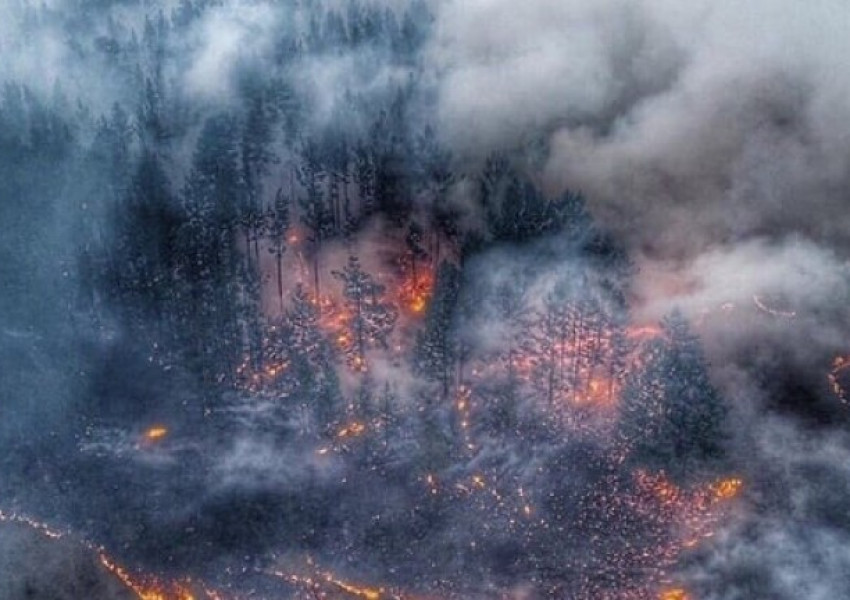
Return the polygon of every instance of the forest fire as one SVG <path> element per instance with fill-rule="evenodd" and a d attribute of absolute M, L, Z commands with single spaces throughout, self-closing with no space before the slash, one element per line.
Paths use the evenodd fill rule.
<path fill-rule="evenodd" d="M 399 305 L 403 307 L 410 313 L 414 315 L 420 315 L 424 313 L 433 294 L 433 290 L 435 282 L 434 273 L 430 267 L 428 268 L 421 268 L 417 273 L 406 274 L 398 286 L 397 295 Z"/>
<path fill-rule="evenodd" d="M 721 505 L 730 501 L 739 495 L 743 482 L 737 478 L 727 478 L 706 486 L 700 486 L 689 490 L 683 489 L 673 483 L 663 474 L 652 474 L 645 471 L 638 471 L 635 475 L 638 489 L 649 492 L 655 497 L 646 508 L 652 511 L 656 511 L 672 524 L 677 524 L 680 529 L 679 541 L 671 540 L 671 544 L 666 553 L 668 561 L 673 564 L 683 550 L 696 546 L 700 541 L 715 536 L 715 530 L 724 515 L 719 509 Z"/>
<path fill-rule="evenodd" d="M 182 581 L 163 581 L 151 576 L 135 576 L 108 556 L 102 550 L 97 554 L 101 565 L 125 586 L 137 596 L 138 600 L 224 600 L 224 596 L 219 592 L 208 587 L 202 583 L 188 578 Z"/>
<path fill-rule="evenodd" d="M 75 539 L 70 533 L 63 532 L 30 517 L 0 510 L 0 523 L 15 523 L 23 525 L 50 540 L 70 538 L 74 544 L 95 555 L 100 565 L 140 600 L 225 600 L 221 594 L 200 582 L 188 578 L 181 582 L 167 582 L 155 577 L 134 575 L 107 554 L 103 547 L 86 540 Z"/>
<path fill-rule="evenodd" d="M 0 330 L 4 419 L 0 431 L 0 503 L 52 522 L 0 511 L 0 556 L 1 569 L 39 562 L 40 553 L 84 546 L 84 569 L 49 582 L 73 596 L 91 573 L 104 588 L 138 600 L 223 600 L 204 580 L 239 598 L 277 600 L 490 600 L 501 599 L 699 600 L 740 595 L 843 595 L 796 583 L 819 569 L 838 579 L 850 570 L 850 558 L 822 552 L 846 537 L 847 411 L 850 400 L 850 354 L 842 355 L 850 324 L 845 308 L 850 271 L 842 200 L 850 178 L 841 59 L 843 36 L 831 5 L 796 19 L 765 3 L 731 3 L 636 3 L 387 0 L 51 2 L 8 1 L 0 111 L 0 206 L 6 226 Z M 12 575 L 24 588 L 34 578 Z"/>
<path fill-rule="evenodd" d="M 173 584 L 169 586 L 164 586 L 157 582 L 142 582 L 129 574 L 127 570 L 102 553 L 99 556 L 101 564 L 130 590 L 134 592 L 140 600 L 196 600 L 195 596 L 186 588 L 178 584 Z"/>

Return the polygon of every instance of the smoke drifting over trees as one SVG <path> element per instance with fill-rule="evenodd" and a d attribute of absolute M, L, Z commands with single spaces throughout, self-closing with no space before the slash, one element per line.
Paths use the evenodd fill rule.
<path fill-rule="evenodd" d="M 58 0 L 38 4 L 0 0 L 0 229 L 0 549 L 0 598 L 386 598 L 767 599 L 844 597 L 850 589 L 850 488 L 847 191 L 850 187 L 846 53 L 850 10 L 840 2 L 755 2 L 423 0 L 410 1 Z"/>

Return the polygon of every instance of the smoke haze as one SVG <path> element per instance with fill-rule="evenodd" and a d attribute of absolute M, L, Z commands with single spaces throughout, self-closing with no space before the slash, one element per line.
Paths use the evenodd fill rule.
<path fill-rule="evenodd" d="M 303 580 L 268 575 L 298 562 L 305 578 L 321 567 L 435 597 L 548 598 L 657 598 L 616 593 L 606 565 L 587 587 L 534 586 L 556 569 L 530 541 L 556 535 L 535 530 L 520 547 L 493 531 L 476 547 L 479 523 L 458 506 L 427 505 L 438 471 L 454 495 L 466 497 L 478 472 L 496 473 L 522 498 L 515 510 L 532 514 L 523 494 L 568 498 L 603 481 L 618 493 L 639 495 L 631 484 L 596 477 L 580 460 L 610 469 L 621 449 L 614 410 L 589 418 L 566 451 L 545 438 L 528 424 L 542 383 L 529 384 L 505 437 L 473 430 L 447 393 L 463 395 L 477 376 L 481 401 L 498 403 L 514 380 L 487 370 L 525 349 L 518 333 L 557 298 L 597 311 L 606 328 L 652 327 L 678 309 L 699 337 L 712 381 L 729 406 L 724 433 L 725 462 L 747 491 L 710 540 L 662 571 L 697 600 L 841 598 L 850 592 L 850 439 L 843 356 L 850 352 L 850 103 L 850 7 L 841 0 L 794 1 L 449 0 L 373 2 L 52 0 L 36 7 L 19 0 L 0 0 L 0 79 L 4 85 L 0 114 L 0 507 L 34 515 L 118 551 L 122 559 L 167 578 L 195 574 L 223 587 L 234 572 L 233 597 L 301 598 Z M 0 600 L 77 597 L 122 598 L 123 591 L 91 555 L 33 537 L 19 524 L 1 524 Z M 374 304 L 371 345 L 340 331 L 352 278 L 344 275 L 349 254 L 375 279 L 361 285 Z M 192 224 L 220 218 L 216 208 L 190 210 L 191 198 L 214 198 L 232 162 L 240 180 L 229 192 L 261 207 L 195 240 Z M 311 351 L 288 355 L 294 288 L 332 306 L 313 323 L 328 340 L 297 340 Z M 415 352 L 452 338 L 451 364 L 429 380 Z M 263 325 L 282 350 L 262 366 L 299 373 L 283 384 L 258 366 Z M 223 357 L 233 373 L 203 369 L 217 351 L 215 327 L 247 348 Z M 604 563 L 607 550 L 568 539 L 566 564 Z M 230 234 L 238 251 L 216 258 L 229 275 L 217 279 L 200 266 Z M 285 251 L 276 254 L 269 223 L 286 197 Z M 27 573 L 37 565 L 56 574 L 61 592 L 39 587 Z M 595 351 L 596 370 L 620 368 L 597 331 Z M 157 310 L 136 306 L 132 277 L 145 281 Z M 446 439 L 460 431 L 458 444 L 476 453 L 460 466 Z M 164 421 L 170 429 L 163 444 L 152 445 L 145 432 Z M 192 301 L 204 293 L 228 308 L 205 313 Z M 543 200 L 564 199 L 557 215 L 534 212 Z M 609 386 L 607 404 L 633 381 L 625 374 Z M 184 263 L 166 256 L 182 242 L 194 252 Z M 314 215 L 316 197 L 335 199 L 329 214 Z M 154 208 L 131 211 L 136 197 L 161 199 Z M 170 334 L 188 322 L 207 335 Z M 370 437 L 357 428 L 375 422 L 384 428 Z M 154 259 L 131 261 L 136 243 Z M 499 505 L 476 505 L 482 514 L 509 510 Z M 519 226 L 537 219 L 533 237 Z M 418 472 L 407 459 L 426 455 Z M 562 478 L 540 485 L 541 472 Z"/>

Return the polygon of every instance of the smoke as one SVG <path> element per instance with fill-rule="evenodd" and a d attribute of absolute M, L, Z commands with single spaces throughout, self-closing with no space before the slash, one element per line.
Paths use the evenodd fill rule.
<path fill-rule="evenodd" d="M 261 69 L 273 50 L 274 33 L 284 25 L 284 12 L 274 10 L 270 4 L 251 2 L 232 2 L 206 12 L 192 27 L 188 51 L 181 49 L 180 55 L 189 57 L 180 88 L 188 94 L 206 102 L 219 103 L 234 96 L 239 71 L 248 68 Z"/>
<path fill-rule="evenodd" d="M 689 574 L 698 598 L 752 598 L 835 597 L 847 590 L 846 516 L 829 507 L 847 502 L 846 439 L 819 431 L 846 423 L 847 411 L 831 393 L 824 374 L 834 356 L 846 351 L 848 335 L 848 193 L 850 177 L 847 94 L 850 84 L 845 62 L 850 11 L 842 2 L 816 2 L 803 7 L 791 2 L 634 2 L 534 1 L 519 3 L 495 0 L 442 2 L 427 59 L 438 74 L 440 132 L 455 151 L 475 161 L 490 151 L 544 145 L 543 180 L 553 194 L 566 187 L 583 191 L 596 217 L 626 242 L 639 270 L 631 306 L 638 321 L 653 322 L 674 308 L 682 309 L 698 327 L 714 367 L 714 379 L 733 403 L 734 438 L 751 480 L 791 503 L 790 511 L 761 517 L 763 506 L 752 507 L 740 528 L 722 535 Z M 784 415 L 779 423 L 769 414 L 779 407 Z"/>
<path fill-rule="evenodd" d="M 400 61 L 398 48 L 375 46 L 317 51 L 284 69 L 310 105 L 299 117 L 305 129 L 361 132 L 373 118 L 373 107 L 415 79 L 420 88 L 403 117 L 414 128 L 431 119 L 458 166 L 473 168 L 492 152 L 523 152 L 530 175 L 553 196 L 566 189 L 582 191 L 595 217 L 627 247 L 638 272 L 629 300 L 635 321 L 651 324 L 678 307 L 691 319 L 704 341 L 716 383 L 733 404 L 731 449 L 753 494 L 737 521 L 682 569 L 698 598 L 839 598 L 848 587 L 848 465 L 847 408 L 838 402 L 825 375 L 834 357 L 848 351 L 850 136 L 850 72 L 846 68 L 850 11 L 843 0 L 690 1 L 658 0 L 435 0 L 428 5 L 434 16 L 424 47 Z M 74 181 L 80 164 L 63 158 L 46 166 L 54 185 L 39 195 L 61 197 L 43 226 L 10 227 L 2 256 L 32 274 L 14 282 L 0 326 L 0 348 L 7 370 L 0 378 L 4 403 L 16 410 L 0 427 L 27 455 L 4 458 L 4 464 L 44 461 L 66 436 L 86 454 L 126 459 L 152 470 L 147 479 L 121 472 L 122 499 L 146 518 L 158 511 L 195 526 L 191 510 L 229 494 L 322 485 L 345 476 L 339 464 L 308 446 L 296 453 L 272 435 L 209 439 L 183 448 L 176 442 L 139 455 L 134 431 L 116 430 L 65 431 L 59 424 L 86 393 L 144 418 L 159 411 L 190 428 L 204 422 L 192 407 L 198 397 L 173 393 L 182 376 L 154 384 L 152 370 L 120 366 L 138 358 L 128 351 L 107 365 L 86 362 L 92 348 L 45 324 L 70 315 L 76 268 L 52 258 L 81 252 L 64 215 L 104 184 Z M 22 82 L 46 104 L 60 88 L 69 107 L 89 106 L 89 127 L 118 100 L 138 111 L 137 98 L 126 90 L 135 73 L 106 42 L 111 38 L 144 43 L 145 18 L 157 20 L 147 3 L 108 3 L 103 15 L 84 2 L 52 2 L 38 20 L 22 3 L 3 0 L 0 28 L 0 80 Z M 165 106 L 188 117 L 172 146 L 191 145 L 206 115 L 237 107 L 247 79 L 269 73 L 281 53 L 279 32 L 310 28 L 310 15 L 322 7 L 233 0 L 187 12 L 184 38 L 169 41 L 161 66 Z M 494 289 L 527 277 L 527 303 L 539 306 L 558 278 L 574 284 L 583 269 L 579 263 L 536 265 L 537 247 L 523 253 L 512 247 L 491 249 L 468 265 L 473 279 Z M 325 245 L 319 259 L 323 285 L 339 291 L 331 273 L 352 253 L 359 254 L 367 272 L 388 271 L 387 247 L 401 244 L 376 217 L 352 239 Z M 498 308 L 483 302 L 464 332 L 482 348 L 496 350 L 512 332 L 499 329 Z M 461 178 L 447 194 L 464 232 L 482 222 L 473 182 Z M 375 379 L 392 383 L 403 404 L 414 404 L 418 379 L 394 361 L 374 359 Z M 17 473 L 0 487 L 20 500 L 45 497 L 62 486 L 54 480 L 36 482 L 23 493 Z M 297 278 L 310 279 L 309 253 L 292 247 L 283 263 Z M 267 175 L 267 192 L 294 184 L 285 155 Z M 279 425 L 274 407 L 266 413 L 236 415 L 253 431 Z M 175 517 L 162 498 L 179 502 L 183 477 L 199 499 Z M 177 152 L 168 168 L 176 174 L 188 169 L 188 152 Z M 50 423 L 52 432 L 32 443 L 27 437 L 37 423 Z M 106 200 L 81 227 L 99 230 Z M 408 499 L 391 497 L 389 511 L 398 522 Z M 279 312 L 271 285 L 263 298 L 267 315 Z M 146 494 L 130 488 L 140 480 L 167 488 Z M 119 346 L 127 340 L 104 339 L 105 322 L 94 345 Z M 35 258 L 22 259 L 19 241 L 33 242 Z M 182 14 L 178 2 L 162 5 L 164 18 Z M 273 261 L 263 248 L 262 271 L 274 274 Z M 354 390 L 358 377 L 343 373 L 342 386 Z M 98 382 L 121 381 L 88 389 L 93 372 Z M 288 421 L 281 427 L 290 433 L 303 425 Z M 79 361 L 56 368 L 69 354 Z M 17 214 L 10 201 L 0 215 Z M 359 506 L 357 497 L 345 500 L 352 511 Z M 561 260 L 572 252 L 554 245 Z M 171 538 L 151 542 L 157 551 Z M 382 9 L 406 4 L 386 1 Z"/>
<path fill-rule="evenodd" d="M 847 105 L 842 105 L 850 80 L 842 66 L 847 47 L 844 29 L 850 16 L 841 2 L 818 2 L 802 10 L 792 3 L 672 2 L 653 0 L 641 2 L 527 2 L 519 6 L 506 2 L 444 2 L 428 59 L 439 73 L 439 111 L 443 134 L 460 153 L 477 154 L 500 148 L 513 148 L 539 137 L 548 147 L 545 171 L 548 186 L 583 190 L 597 215 L 649 261 L 678 261 L 684 278 L 703 253 L 729 252 L 738 245 L 761 237 L 777 249 L 776 261 L 764 256 L 741 265 L 743 271 L 758 269 L 761 260 L 781 264 L 784 240 L 795 235 L 826 246 L 822 252 L 846 248 L 847 215 L 844 206 L 848 173 Z M 815 259 L 812 270 L 826 267 Z"/>

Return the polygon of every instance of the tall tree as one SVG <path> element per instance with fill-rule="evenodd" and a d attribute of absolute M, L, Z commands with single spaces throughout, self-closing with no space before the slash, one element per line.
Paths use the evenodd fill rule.
<path fill-rule="evenodd" d="M 287 234 L 289 227 L 289 200 L 283 194 L 282 189 L 278 189 L 273 206 L 269 210 L 266 220 L 267 224 L 267 235 L 269 242 L 269 251 L 275 259 L 279 305 L 281 313 L 284 311 L 283 276 L 282 262 L 286 250 Z"/>
<path fill-rule="evenodd" d="M 416 334 L 415 361 L 417 370 L 427 378 L 438 383 L 444 400 L 448 397 L 452 380 L 457 351 L 453 327 L 454 314 L 458 299 L 460 280 L 460 272 L 452 263 L 444 262 L 438 270 L 435 291 L 426 316 L 424 329 Z"/>
<path fill-rule="evenodd" d="M 301 201 L 301 221 L 309 231 L 309 238 L 313 262 L 314 292 L 317 298 L 321 296 L 320 266 L 320 260 L 324 242 L 332 234 L 333 219 L 325 201 L 324 186 L 325 170 L 322 164 L 318 146 L 311 142 L 303 142 L 302 147 L 302 161 L 297 171 L 299 181 L 307 193 Z"/>
<path fill-rule="evenodd" d="M 422 245 L 424 234 L 422 227 L 414 220 L 410 220 L 405 238 L 405 242 L 407 250 L 406 261 L 411 271 L 413 290 L 419 290 L 419 283 L 417 275 L 417 263 L 427 258 L 428 254 Z"/>
<path fill-rule="evenodd" d="M 344 348 L 349 365 L 357 371 L 362 372 L 367 371 L 366 352 L 369 347 L 377 347 L 388 348 L 388 339 L 394 327 L 398 314 L 396 308 L 385 299 L 385 287 L 374 280 L 374 278 L 362 269 L 358 257 L 351 255 L 343 271 L 334 271 L 332 275 L 342 282 L 346 321 L 343 334 L 348 341 Z"/>
<path fill-rule="evenodd" d="M 620 434 L 635 461 L 662 470 L 679 479 L 686 479 L 701 469 L 716 467 L 725 455 L 723 448 L 725 421 L 728 410 L 724 400 L 709 379 L 707 365 L 697 336 L 692 332 L 683 316 L 677 310 L 662 321 L 662 335 L 647 344 L 640 361 L 641 368 L 635 370 L 627 379 L 621 402 Z"/>
<path fill-rule="evenodd" d="M 186 219 L 179 233 L 180 259 L 178 270 L 186 295 L 181 302 L 187 344 L 194 348 L 194 362 L 206 383 L 230 379 L 241 357 L 242 341 L 245 336 L 245 325 L 240 318 L 243 305 L 254 300 L 243 295 L 245 271 L 240 270 L 241 261 L 236 242 L 240 201 L 245 193 L 236 142 L 234 120 L 225 115 L 207 119 L 200 136 L 183 192 L 183 202 Z"/>

